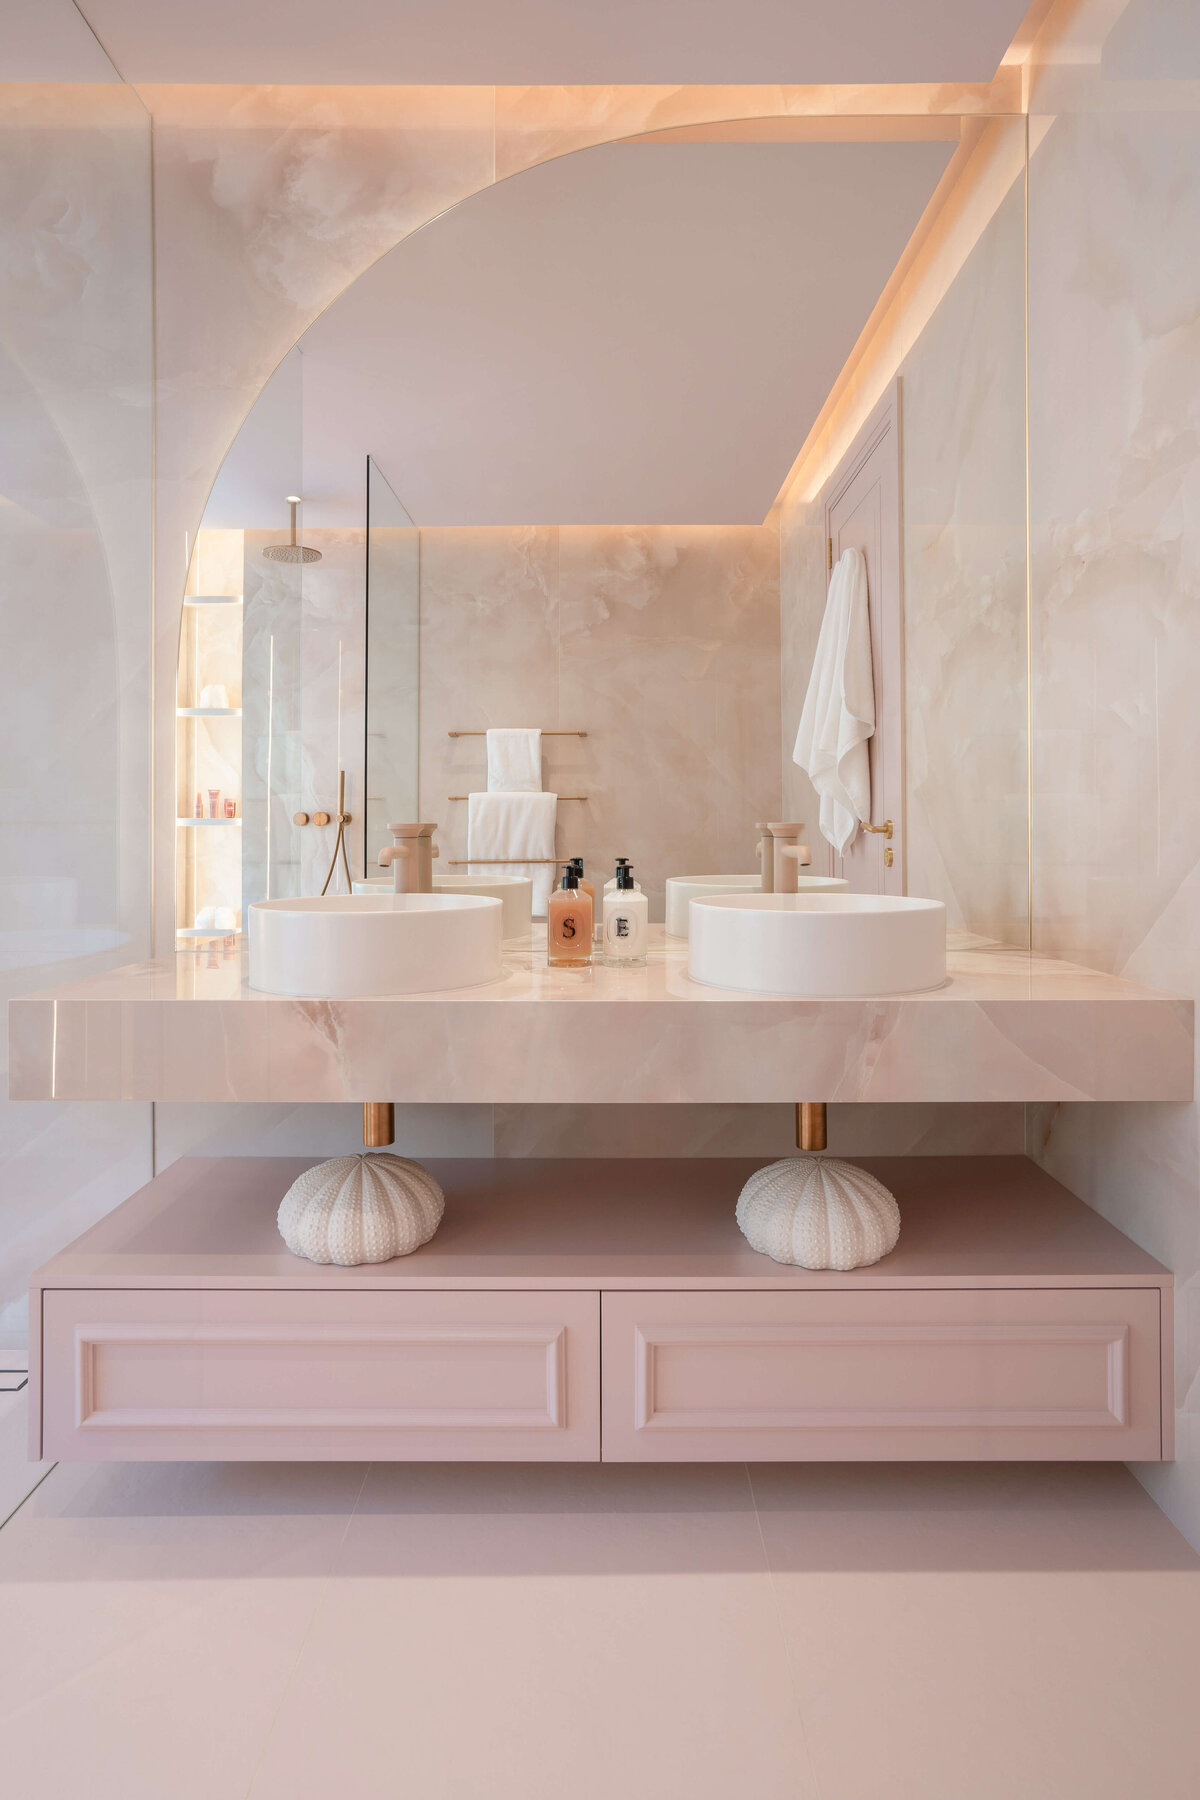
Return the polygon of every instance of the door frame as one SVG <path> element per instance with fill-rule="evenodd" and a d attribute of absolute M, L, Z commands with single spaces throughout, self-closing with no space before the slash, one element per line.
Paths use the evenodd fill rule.
<path fill-rule="evenodd" d="M 903 507 L 901 437 L 901 376 L 895 376 L 821 490 L 822 524 L 826 553 L 826 593 L 832 573 L 832 514 L 869 459 L 885 447 L 889 476 L 888 513 L 894 497 L 894 519 L 886 516 L 881 520 L 880 555 L 882 568 L 893 578 L 882 582 L 879 657 L 882 667 L 895 670 L 898 704 L 881 736 L 886 768 L 897 770 L 897 803 L 892 806 L 893 836 L 888 846 L 893 850 L 893 867 L 884 869 L 881 892 L 903 894 L 907 892 L 906 823 L 906 718 L 903 567 Z M 842 859 L 828 846 L 830 874 L 837 874 Z M 884 823 L 873 816 L 884 802 L 872 787 L 872 823 Z"/>

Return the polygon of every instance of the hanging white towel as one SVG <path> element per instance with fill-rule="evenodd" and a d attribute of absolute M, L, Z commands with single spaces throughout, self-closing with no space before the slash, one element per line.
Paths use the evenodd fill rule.
<path fill-rule="evenodd" d="M 531 878 L 533 885 L 532 909 L 534 917 L 546 916 L 549 894 L 555 882 L 555 831 L 557 795 L 541 792 L 495 793 L 470 793 L 468 800 L 468 857 L 470 873 L 482 875 L 513 874 Z"/>
<path fill-rule="evenodd" d="M 861 820 L 870 820 L 871 792 L 868 741 L 875 731 L 875 706 L 866 563 L 860 550 L 847 548 L 832 573 L 818 644 L 792 759 L 807 772 L 820 798 L 820 832 L 843 855 L 855 838 Z"/>
<path fill-rule="evenodd" d="M 487 730 L 487 787 L 489 792 L 539 792 L 542 786 L 541 729 L 517 729 L 505 728 Z"/>

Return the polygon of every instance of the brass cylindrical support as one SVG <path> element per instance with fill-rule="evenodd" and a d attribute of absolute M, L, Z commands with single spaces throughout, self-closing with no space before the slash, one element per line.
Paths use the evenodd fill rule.
<path fill-rule="evenodd" d="M 798 1148 L 807 1152 L 821 1152 L 827 1148 L 827 1109 L 825 1103 L 799 1103 L 796 1108 L 796 1140 Z"/>
<path fill-rule="evenodd" d="M 394 1143 L 395 1134 L 394 1103 L 363 1103 L 363 1142 L 365 1148 L 380 1148 Z"/>

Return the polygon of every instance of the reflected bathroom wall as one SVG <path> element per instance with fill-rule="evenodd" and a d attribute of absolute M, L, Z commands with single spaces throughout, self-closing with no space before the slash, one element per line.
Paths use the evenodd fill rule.
<path fill-rule="evenodd" d="M 773 815 L 779 799 L 779 624 L 777 532 L 770 526 L 531 526 L 421 530 L 421 816 L 439 821 L 442 867 L 467 857 L 467 805 L 450 799 L 486 786 L 485 739 L 448 735 L 515 723 L 588 735 L 543 740 L 543 785 L 559 794 L 556 854 L 585 856 L 589 869 L 608 877 L 619 854 L 631 857 L 656 922 L 662 922 L 666 875 L 694 871 L 755 869 L 755 821 Z"/>
<path fill-rule="evenodd" d="M 823 496 L 862 421 L 893 379 L 899 376 L 905 714 L 907 890 L 944 901 L 950 927 L 1020 946 L 1028 943 L 1029 829 L 1025 477 L 1024 120 L 989 120 L 965 147 L 957 186 L 875 321 L 790 479 L 780 503 L 785 809 L 814 828 L 819 802 L 790 756 L 823 614 L 827 580 Z"/>
<path fill-rule="evenodd" d="M 0 403 L 6 419 L 0 474 L 0 606 L 5 654 L 0 683 L 0 792 L 6 868 L 0 883 L 0 997 L 8 997 L 144 957 L 150 948 L 149 739 L 150 562 L 152 483 L 150 124 L 137 95 L 123 85 L 68 0 L 45 0 L 35 17 L 21 4 L 5 11 L 5 56 L 29 78 L 0 83 Z M 150 1107 L 23 1105 L 0 1099 L 0 1343 L 23 1339 L 26 1279 L 39 1262 L 139 1185 L 150 1174 Z M 21 56 L 25 21 L 41 54 Z"/>
<path fill-rule="evenodd" d="M 378 853 L 389 841 L 388 821 L 415 821 L 419 816 L 420 656 L 420 534 L 387 479 L 372 458 L 367 457 L 365 671 L 366 700 L 364 861 L 354 875 L 378 876 Z"/>

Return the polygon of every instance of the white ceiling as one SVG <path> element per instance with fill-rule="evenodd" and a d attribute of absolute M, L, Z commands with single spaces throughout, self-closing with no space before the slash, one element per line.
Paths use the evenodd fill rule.
<path fill-rule="evenodd" d="M 460 205 L 389 253 L 338 299 L 302 338 L 304 522 L 310 526 L 361 523 L 365 456 L 373 456 L 419 525 L 761 522 L 956 146 L 951 141 L 764 144 L 680 143 L 604 147 L 541 165 Z M 206 518 L 209 524 L 274 524 L 293 476 L 285 449 L 299 402 L 294 363 L 263 396 L 218 482 Z"/>
<path fill-rule="evenodd" d="M 0 0 L 0 81 L 25 82 L 110 83 L 119 79 L 85 20 L 71 0 Z"/>
<path fill-rule="evenodd" d="M 199 0 L 80 0 L 80 6 L 124 78 L 136 82 L 379 84 L 409 83 L 516 84 L 989 81 L 1022 20 L 1029 0 L 638 0 Z"/>

